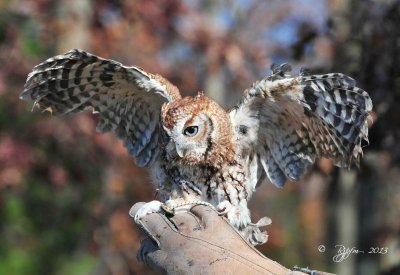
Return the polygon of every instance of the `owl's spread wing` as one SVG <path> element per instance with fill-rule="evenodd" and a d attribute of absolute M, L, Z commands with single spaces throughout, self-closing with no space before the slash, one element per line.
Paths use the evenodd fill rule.
<path fill-rule="evenodd" d="M 36 66 L 29 75 L 20 98 L 34 100 L 36 106 L 57 115 L 61 115 L 74 112 L 78 112 L 87 109 L 92 109 L 94 113 L 99 113 L 101 117 L 96 129 L 100 132 L 114 131 L 123 141 L 130 155 L 134 157 L 138 166 L 150 166 L 159 154 L 159 143 L 163 141 L 164 137 L 160 123 L 160 115 L 161 107 L 164 102 L 172 101 L 181 97 L 177 88 L 161 76 L 148 73 L 136 67 L 127 67 L 115 61 L 104 59 L 83 51 L 74 49 L 64 54 L 53 57 Z"/>
<path fill-rule="evenodd" d="M 350 166 L 352 162 L 358 163 L 362 153 L 361 144 L 363 140 L 368 141 L 368 131 L 367 122 L 372 105 L 369 95 L 361 89 L 355 86 L 355 80 L 345 75 L 336 73 L 322 75 L 300 76 L 292 78 L 284 77 L 268 77 L 257 83 L 251 88 L 246 91 L 240 104 L 229 113 L 233 125 L 238 148 L 238 154 L 247 161 L 250 169 L 250 183 L 253 188 L 262 180 L 265 175 L 277 186 L 282 187 L 288 179 L 297 181 L 306 171 L 307 166 L 314 162 L 316 158 L 321 157 L 332 159 L 337 166 L 346 167 Z"/>

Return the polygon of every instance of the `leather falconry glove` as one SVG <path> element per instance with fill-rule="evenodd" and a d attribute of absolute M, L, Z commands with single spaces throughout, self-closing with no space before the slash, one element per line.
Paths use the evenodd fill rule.
<path fill-rule="evenodd" d="M 178 212 L 173 215 L 158 213 L 149 214 L 137 221 L 138 227 L 150 238 L 143 241 L 137 257 L 151 267 L 162 271 L 167 274 L 285 274 L 305 274 L 298 271 L 292 271 L 265 257 L 251 245 L 246 242 L 224 217 L 219 216 L 215 210 L 205 205 L 195 205 L 190 210 Z M 130 216 L 134 217 L 136 213 L 143 203 L 136 203 L 130 210 Z M 310 274 L 328 274 L 318 272 Z"/>

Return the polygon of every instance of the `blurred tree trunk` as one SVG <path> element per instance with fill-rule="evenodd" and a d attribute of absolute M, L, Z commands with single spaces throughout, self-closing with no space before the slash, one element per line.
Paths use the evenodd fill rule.
<path fill-rule="evenodd" d="M 392 259 L 394 255 L 399 255 L 398 248 L 393 248 L 393 242 L 399 244 L 398 232 L 399 228 L 398 217 L 391 216 L 392 210 L 396 205 L 394 198 L 399 194 L 398 179 L 393 179 L 395 175 L 399 175 L 399 169 L 392 165 L 399 161 L 399 146 L 398 140 L 400 132 L 398 104 L 400 100 L 400 83 L 398 79 L 400 72 L 400 49 L 399 45 L 400 33 L 400 1 L 364 1 L 349 0 L 334 2 L 333 28 L 336 35 L 336 54 L 334 70 L 349 74 L 359 81 L 358 85 L 367 91 L 371 95 L 374 106 L 372 117 L 376 120 L 370 132 L 370 146 L 365 149 L 365 156 L 361 163 L 363 173 L 340 171 L 337 180 L 335 202 L 337 213 L 335 220 L 337 234 L 333 244 L 342 244 L 349 248 L 354 247 L 365 252 L 352 256 L 340 263 L 336 264 L 338 274 L 377 274 L 380 269 L 388 272 L 380 274 L 391 274 L 396 267 L 398 271 L 400 259 Z M 392 250 L 386 254 L 374 253 L 370 254 L 371 248 L 384 248 L 392 246 Z"/>
<path fill-rule="evenodd" d="M 59 42 L 57 46 L 58 52 L 65 52 L 75 48 L 88 49 L 89 45 L 90 33 L 90 24 L 92 20 L 92 4 L 90 0 L 64 0 L 58 2 L 59 26 L 61 35 L 59 37 Z"/>
<path fill-rule="evenodd" d="M 110 227 L 110 220 L 113 212 L 118 206 L 118 199 L 109 189 L 107 185 L 108 179 L 113 173 L 109 170 L 104 173 L 103 186 L 98 187 L 102 189 L 100 203 L 101 213 L 97 228 L 94 235 L 94 240 L 98 247 L 98 261 L 95 274 L 129 274 L 129 270 L 122 256 L 118 254 L 118 250 L 113 249 L 113 244 L 112 230 Z M 92 14 L 93 8 L 90 0 L 74 0 L 70 1 L 64 0 L 58 2 L 57 10 L 58 14 L 58 26 L 61 32 L 57 45 L 57 53 L 63 53 L 75 48 L 79 48 L 89 50 L 90 38 L 90 24 L 92 20 Z"/>
<path fill-rule="evenodd" d="M 337 233 L 337 240 L 335 245 L 343 245 L 347 248 L 357 247 L 357 234 L 359 230 L 358 226 L 357 199 L 359 193 L 357 190 L 357 172 L 341 170 L 339 173 L 338 183 L 337 210 L 335 214 Z M 336 274 L 356 274 L 356 258 L 351 256 L 336 265 Z M 338 247 L 334 245 L 337 254 Z"/>

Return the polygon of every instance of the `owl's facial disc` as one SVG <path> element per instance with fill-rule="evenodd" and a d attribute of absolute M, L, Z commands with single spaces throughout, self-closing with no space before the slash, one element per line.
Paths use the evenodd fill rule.
<path fill-rule="evenodd" d="M 210 134 L 210 124 L 209 120 L 207 116 L 202 114 L 198 114 L 197 116 L 188 116 L 175 126 L 173 132 L 174 132 L 173 137 L 175 144 L 176 152 L 179 157 L 188 160 L 193 160 L 200 161 L 204 158 L 205 154 L 208 144 L 208 138 Z"/>
<path fill-rule="evenodd" d="M 186 157 L 186 156 L 189 152 L 190 154 L 189 149 L 193 149 L 191 147 L 190 141 L 191 137 L 192 139 L 196 137 L 198 135 L 200 126 L 196 125 L 188 125 L 190 126 L 185 126 L 182 132 L 183 136 L 187 139 L 185 143 L 185 140 L 179 143 L 176 143 L 176 151 L 178 155 L 182 158 Z"/>

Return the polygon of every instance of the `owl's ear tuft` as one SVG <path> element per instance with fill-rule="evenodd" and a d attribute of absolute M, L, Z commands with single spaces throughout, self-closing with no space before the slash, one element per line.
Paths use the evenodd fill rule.
<path fill-rule="evenodd" d="M 164 129 L 168 129 L 170 130 L 173 128 L 174 124 L 174 122 L 172 117 L 168 112 L 170 108 L 170 103 L 164 103 L 161 108 L 161 118 Z"/>

